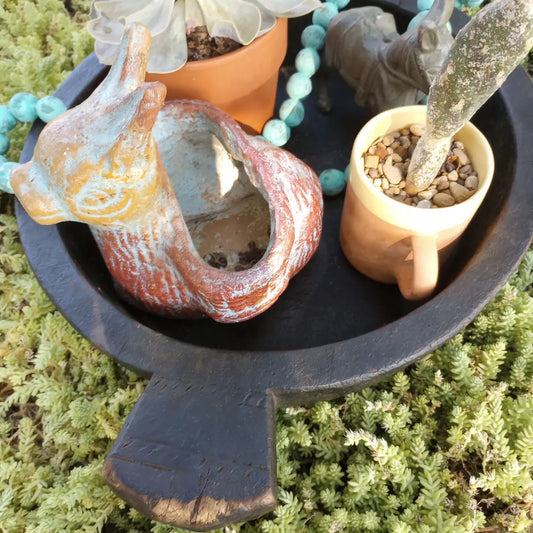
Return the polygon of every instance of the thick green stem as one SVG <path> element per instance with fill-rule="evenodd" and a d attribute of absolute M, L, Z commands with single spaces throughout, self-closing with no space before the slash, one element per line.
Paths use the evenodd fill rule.
<path fill-rule="evenodd" d="M 420 139 L 412 158 L 407 177 L 407 190 L 414 192 L 427 188 L 435 177 L 446 156 L 440 150 L 438 154 L 432 152 L 437 145 L 441 148 L 444 139 L 449 140 L 472 116 L 503 83 L 507 77 L 533 46 L 533 0 L 495 0 L 479 12 L 458 34 L 441 69 L 440 73 L 430 90 L 428 106 L 426 135 Z"/>

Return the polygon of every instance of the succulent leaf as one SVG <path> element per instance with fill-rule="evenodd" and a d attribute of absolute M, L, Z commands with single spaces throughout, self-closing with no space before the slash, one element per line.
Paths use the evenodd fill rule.
<path fill-rule="evenodd" d="M 413 154 L 407 177 L 407 192 L 411 193 L 426 189 L 437 174 L 445 158 L 446 152 L 433 150 L 437 146 L 442 147 L 445 143 L 449 144 L 451 138 L 474 114 L 503 83 L 509 74 L 517 67 L 533 45 L 533 2 L 529 0 L 496 0 L 480 11 L 458 34 L 442 67 L 439 75 L 431 87 L 427 110 L 427 128 Z"/>

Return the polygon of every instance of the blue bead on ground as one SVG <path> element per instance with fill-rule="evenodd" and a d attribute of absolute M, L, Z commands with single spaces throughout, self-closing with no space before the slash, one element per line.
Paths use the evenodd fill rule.
<path fill-rule="evenodd" d="M 346 185 L 345 174 L 343 171 L 336 169 L 326 169 L 319 175 L 319 179 L 321 184 L 323 194 L 329 196 L 334 196 L 340 194 L 344 189 Z"/>
<path fill-rule="evenodd" d="M 326 34 L 326 30 L 321 26 L 315 24 L 307 26 L 302 32 L 301 39 L 302 47 L 308 47 L 320 50 L 324 47 Z"/>
<path fill-rule="evenodd" d="M 6 133 L 10 131 L 15 127 L 17 123 L 17 119 L 11 112 L 7 105 L 0 105 L 0 133 Z"/>
<path fill-rule="evenodd" d="M 14 95 L 9 102 L 9 108 L 11 112 L 19 122 L 33 122 L 38 117 L 36 109 L 37 98 L 29 93 L 21 92 Z"/>
<path fill-rule="evenodd" d="M 0 156 L 0 165 L 4 163 L 8 162 L 8 160 L 5 156 L 1 155 Z"/>
<path fill-rule="evenodd" d="M 283 146 L 287 142 L 290 137 L 290 129 L 284 121 L 277 119 L 271 119 L 264 126 L 262 134 L 265 139 L 276 146 Z"/>
<path fill-rule="evenodd" d="M 19 165 L 19 163 L 11 162 L 7 162 L 0 164 L 0 190 L 13 194 L 13 190 L 11 186 L 10 179 L 10 175 L 11 171 Z"/>
<path fill-rule="evenodd" d="M 10 144 L 10 140 L 6 133 L 0 133 L 0 155 L 4 155 L 9 150 Z"/>
<path fill-rule="evenodd" d="M 304 74 L 297 72 L 291 75 L 287 83 L 286 89 L 288 94 L 290 98 L 295 99 L 302 99 L 309 95 L 312 91 L 312 82 L 310 78 Z"/>
<path fill-rule="evenodd" d="M 317 51 L 313 48 L 304 48 L 299 51 L 295 59 L 295 67 L 297 71 L 309 77 L 313 76 L 317 71 L 320 65 L 320 57 Z"/>
<path fill-rule="evenodd" d="M 326 29 L 329 25 L 333 17 L 337 15 L 339 11 L 337 5 L 332 2 L 324 2 L 320 8 L 315 9 L 312 16 L 312 20 L 313 24 L 319 25 Z"/>
<path fill-rule="evenodd" d="M 305 114 L 305 108 L 300 100 L 291 98 L 284 101 L 280 107 L 279 114 L 280 118 L 290 127 L 295 127 L 300 125 L 304 118 Z"/>
<path fill-rule="evenodd" d="M 46 123 L 50 121 L 57 116 L 66 111 L 66 106 L 61 100 L 56 97 L 52 96 L 45 96 L 37 102 L 36 107 L 36 111 L 38 116 L 42 121 Z"/>

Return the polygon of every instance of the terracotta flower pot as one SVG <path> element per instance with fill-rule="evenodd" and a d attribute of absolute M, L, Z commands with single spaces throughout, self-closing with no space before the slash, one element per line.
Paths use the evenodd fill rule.
<path fill-rule="evenodd" d="M 425 123 L 426 106 L 407 106 L 389 110 L 374 117 L 361 129 L 354 142 L 350 165 L 350 174 L 341 221 L 340 238 L 344 254 L 356 269 L 374 280 L 387 283 L 397 283 L 404 297 L 412 300 L 426 298 L 433 292 L 438 279 L 439 265 L 447 256 L 480 205 L 491 183 L 494 166 L 493 154 L 488 142 L 481 132 L 469 122 L 454 137 L 463 142 L 479 178 L 479 188 L 467 201 L 449 207 L 434 209 L 420 209 L 403 204 L 386 196 L 371 183 L 364 173 L 363 155 L 378 137 L 414 123 Z"/>
<path fill-rule="evenodd" d="M 261 131 L 265 123 L 273 116 L 279 71 L 287 50 L 288 28 L 287 19 L 278 19 L 274 28 L 248 45 L 216 58 L 187 62 L 183 68 L 168 74 L 146 73 L 146 81 L 160 81 L 167 86 L 167 100 L 182 99 L 196 99 L 209 102 L 219 107 L 243 125 L 248 126 L 257 132 Z"/>

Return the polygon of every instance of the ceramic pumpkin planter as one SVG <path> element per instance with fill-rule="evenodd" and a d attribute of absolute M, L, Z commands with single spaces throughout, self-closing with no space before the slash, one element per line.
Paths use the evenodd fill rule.
<path fill-rule="evenodd" d="M 236 120 L 258 132 L 262 131 L 263 126 L 273 116 L 274 111 L 279 69 L 287 52 L 288 26 L 287 19 L 281 17 L 269 32 L 245 46 L 234 51 L 215 58 L 187 62 L 181 69 L 165 74 L 146 73 L 146 81 L 160 81 L 167 86 L 167 100 L 182 99 L 198 99 L 212 103 L 229 114 Z"/>
<path fill-rule="evenodd" d="M 322 196 L 318 178 L 309 167 L 293 156 L 261 139 L 247 135 L 233 119 L 211 104 L 197 101 L 177 101 L 164 104 L 165 88 L 161 83 L 143 83 L 151 34 L 146 27 L 136 24 L 127 29 L 118 57 L 105 80 L 85 102 L 49 123 L 40 136 L 32 160 L 11 173 L 11 182 L 15 193 L 29 214 L 40 224 L 52 224 L 68 220 L 88 223 L 107 265 L 123 298 L 155 314 L 176 317 L 198 317 L 207 315 L 220 322 L 237 322 L 251 318 L 273 305 L 290 280 L 308 261 L 318 246 L 322 221 Z M 238 258 L 252 245 L 261 251 L 257 264 L 237 272 Z M 218 270 L 205 261 L 211 255 L 224 255 L 228 270 Z"/>
<path fill-rule="evenodd" d="M 464 202 L 448 207 L 436 209 L 421 209 L 404 204 L 388 197 L 379 189 L 375 187 L 365 174 L 363 155 L 378 137 L 416 123 L 424 123 L 426 119 L 426 106 L 407 106 L 386 111 L 374 117 L 361 129 L 355 140 L 350 161 L 350 173 L 341 220 L 340 239 L 342 250 L 349 261 L 357 270 L 371 278 L 384 283 L 396 283 L 405 299 L 416 300 L 430 296 L 437 284 L 440 265 L 445 261 L 485 197 L 493 177 L 494 163 L 493 153 L 486 138 L 472 123 L 468 123 L 456 134 L 455 139 L 462 141 L 478 174 L 480 182 L 477 191 Z"/>

